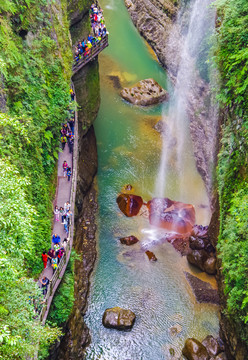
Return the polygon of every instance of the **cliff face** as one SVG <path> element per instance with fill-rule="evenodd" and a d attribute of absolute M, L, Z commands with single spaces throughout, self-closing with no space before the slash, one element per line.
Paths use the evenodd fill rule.
<path fill-rule="evenodd" d="M 134 24 L 142 35 L 152 47 L 156 53 L 161 64 L 165 67 L 173 84 L 178 71 L 178 67 L 181 56 L 179 52 L 181 42 L 180 29 L 176 20 L 179 6 L 178 2 L 171 0 L 164 1 L 160 0 L 124 0 Z M 215 116 L 208 106 L 211 100 L 211 96 L 209 84 L 198 75 L 195 84 L 189 89 L 188 106 L 188 112 L 190 119 L 191 134 L 194 152 L 197 168 L 205 183 L 212 206 L 214 200 L 212 196 L 212 173 L 215 162 L 216 129 L 213 125 L 213 119 Z"/>
<path fill-rule="evenodd" d="M 75 300 L 73 309 L 68 321 L 64 329 L 65 335 L 60 341 L 52 352 L 51 359 L 61 359 L 65 360 L 76 359 L 82 359 L 84 355 L 84 349 L 89 344 L 90 340 L 89 330 L 86 325 L 83 318 L 87 305 L 87 299 L 90 282 L 89 279 L 94 266 L 96 255 L 96 246 L 95 235 L 96 229 L 95 220 L 95 216 L 97 209 L 95 183 L 95 177 L 97 170 L 97 149 L 93 123 L 97 115 L 100 103 L 100 91 L 99 82 L 98 61 L 96 60 L 88 64 L 75 74 L 72 79 L 74 84 L 78 106 L 78 159 L 76 205 L 74 210 L 75 214 L 74 248 L 79 258 L 75 262 L 74 271 L 75 275 L 74 280 L 74 294 Z M 72 43 L 75 44 L 77 40 L 86 37 L 88 33 L 88 11 L 92 1 L 69 1 L 69 12 L 71 19 L 71 25 Z"/>
<path fill-rule="evenodd" d="M 225 122 L 227 114 L 224 111 L 218 115 L 208 110 L 208 105 L 211 100 L 211 91 L 208 83 L 199 76 L 194 87 L 190 89 L 190 98 L 188 112 L 190 119 L 190 128 L 197 168 L 203 179 L 206 185 L 211 202 L 213 214 L 209 228 L 209 232 L 212 243 L 216 247 L 218 240 L 220 225 L 219 219 L 220 215 L 219 200 L 217 195 L 216 184 L 212 184 L 212 172 L 215 176 L 215 171 L 219 144 L 220 128 L 221 123 Z M 180 56 L 177 50 L 179 48 L 180 40 L 177 24 L 175 20 L 177 11 L 177 4 L 172 1 L 161 2 L 158 0 L 125 0 L 126 5 L 133 21 L 135 25 L 141 34 L 155 50 L 159 60 L 167 70 L 173 83 L 177 73 Z M 248 351 L 247 347 L 239 334 L 242 334 L 241 328 L 232 319 L 226 315 L 227 301 L 227 296 L 224 295 L 224 277 L 222 273 L 222 264 L 220 259 L 218 259 L 218 280 L 221 303 L 220 335 L 225 342 L 228 359 L 237 360 L 246 360 Z M 220 118 L 215 125 L 212 120 L 214 118 Z M 226 82 L 230 78 L 226 76 Z M 235 45 L 235 40 L 231 42 Z M 229 158 L 231 153 L 229 149 Z"/>

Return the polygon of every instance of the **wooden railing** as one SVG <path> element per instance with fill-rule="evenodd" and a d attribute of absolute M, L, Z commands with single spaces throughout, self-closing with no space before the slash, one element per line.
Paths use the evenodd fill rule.
<path fill-rule="evenodd" d="M 108 42 L 108 34 L 106 34 L 101 40 L 100 42 L 92 46 L 88 55 L 86 56 L 82 54 L 82 57 L 78 61 L 74 63 L 73 68 L 73 72 L 74 74 L 78 71 L 89 62 L 95 59 L 96 56 L 105 48 L 109 45 Z"/>
<path fill-rule="evenodd" d="M 42 305 L 42 309 L 40 313 L 40 317 L 39 318 L 42 324 L 45 324 L 50 308 L 54 295 L 60 283 L 68 264 L 73 244 L 74 222 L 74 216 L 72 216 L 71 223 L 69 230 L 69 234 L 68 236 L 69 240 L 66 245 L 65 252 L 59 263 L 57 268 L 52 277 L 50 281 L 47 289 L 47 293 L 43 300 Z M 75 124 L 74 131 L 75 137 L 74 137 L 73 164 L 73 172 L 71 182 L 72 183 L 70 196 L 70 200 L 71 208 L 74 209 L 76 192 L 77 169 L 78 151 L 78 124 L 77 111 L 75 111 Z"/>

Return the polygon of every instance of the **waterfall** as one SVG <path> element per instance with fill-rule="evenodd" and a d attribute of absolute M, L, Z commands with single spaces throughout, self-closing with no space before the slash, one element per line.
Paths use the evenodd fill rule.
<path fill-rule="evenodd" d="M 189 130 L 189 108 L 195 112 L 199 110 L 195 105 L 195 98 L 200 96 L 196 93 L 197 83 L 204 81 L 200 77 L 208 77 L 207 55 L 209 46 L 208 42 L 215 25 L 215 12 L 210 5 L 213 0 L 195 0 L 190 3 L 186 2 L 179 13 L 175 29 L 171 34 L 168 43 L 170 47 L 179 48 L 177 52 L 177 57 L 173 63 L 177 62 L 176 69 L 169 69 L 169 73 L 174 74 L 173 82 L 175 85 L 170 98 L 168 112 L 164 109 L 162 118 L 163 124 L 162 140 L 163 142 L 160 164 L 155 186 L 155 197 L 161 197 L 168 196 L 171 192 L 170 188 L 172 185 L 177 187 L 177 192 L 178 200 L 183 201 L 190 182 L 187 166 L 189 159 L 189 152 L 188 150 L 191 146 Z"/>

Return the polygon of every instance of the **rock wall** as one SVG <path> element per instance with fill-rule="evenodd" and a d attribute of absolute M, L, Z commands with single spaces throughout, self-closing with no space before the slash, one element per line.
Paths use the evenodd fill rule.
<path fill-rule="evenodd" d="M 79 106 L 78 111 L 78 153 L 77 186 L 76 200 L 74 212 L 75 218 L 74 247 L 80 259 L 75 261 L 75 265 L 74 270 L 75 274 L 74 293 L 75 301 L 73 309 L 68 321 L 64 327 L 65 336 L 56 345 L 53 349 L 49 359 L 54 360 L 60 360 L 83 359 L 85 347 L 89 344 L 90 340 L 89 330 L 86 325 L 83 318 L 87 307 L 87 299 L 90 282 L 90 275 L 94 267 L 96 256 L 96 245 L 95 234 L 96 230 L 95 219 L 97 208 L 97 197 L 95 185 L 95 178 L 97 171 L 97 147 L 94 129 L 92 125 L 97 115 L 100 104 L 100 93 L 98 59 L 93 62 L 90 62 L 72 77 L 75 89 L 77 102 Z M 74 0 L 70 0 L 68 4 L 68 8 L 71 20 L 71 25 L 72 43 L 75 44 L 79 38 L 81 39 L 87 36 L 89 31 L 88 20 L 88 11 L 92 2 L 87 0 L 83 1 Z"/>
<path fill-rule="evenodd" d="M 216 165 L 220 132 L 220 126 L 226 114 L 219 114 L 219 116 L 208 110 L 208 105 L 211 100 L 211 95 L 209 84 L 199 77 L 195 87 L 191 89 L 191 96 L 188 110 L 190 117 L 190 128 L 197 168 L 205 183 L 211 203 L 213 213 L 209 228 L 209 233 L 212 245 L 216 247 L 218 241 L 219 227 L 219 205 L 217 192 L 215 185 L 212 181 Z M 177 12 L 177 2 L 172 1 L 148 0 L 124 0 L 134 24 L 142 35 L 154 49 L 160 62 L 167 70 L 173 83 L 178 67 L 178 62 L 180 57 L 177 50 L 180 40 L 177 27 L 175 20 Z M 243 360 L 247 359 L 248 350 L 239 335 L 242 332 L 235 325 L 233 321 L 225 315 L 226 299 L 224 293 L 224 283 L 223 276 L 221 272 L 221 262 L 218 258 L 218 272 L 217 276 L 219 287 L 219 292 L 221 303 L 220 334 L 221 338 L 225 341 L 225 349 L 229 360 Z M 213 117 L 220 118 L 215 125 L 212 121 Z M 173 32 L 173 41 L 170 43 L 169 34 Z"/>
<path fill-rule="evenodd" d="M 167 70 L 169 76 L 173 83 L 177 74 L 180 57 L 179 49 L 181 41 L 179 27 L 176 21 L 179 5 L 178 1 L 168 0 L 125 0 L 125 3 L 131 16 L 133 22 L 141 34 L 153 48 L 160 62 Z M 212 173 L 215 166 L 216 158 L 215 154 L 216 138 L 216 128 L 213 124 L 213 120 L 216 116 L 208 106 L 211 100 L 211 93 L 208 83 L 198 76 L 197 80 L 190 90 L 188 113 L 190 118 L 190 125 L 192 141 L 197 168 L 205 183 L 212 207 L 214 199 L 212 195 Z"/>
<path fill-rule="evenodd" d="M 67 0 L 68 2 L 67 9 L 70 19 L 71 23 L 71 27 L 72 26 L 81 21 L 86 14 L 87 14 L 92 2 L 91 0 Z"/>
<path fill-rule="evenodd" d="M 73 78 L 77 100 L 80 108 L 78 112 L 78 159 L 77 182 L 76 205 L 74 211 L 75 217 L 74 247 L 81 260 L 75 260 L 75 266 L 74 270 L 75 274 L 74 293 L 75 301 L 73 310 L 67 323 L 64 328 L 65 335 L 56 346 L 53 350 L 50 359 L 59 360 L 82 359 L 85 346 L 89 345 L 90 339 L 89 331 L 83 319 L 86 310 L 88 293 L 90 281 L 89 282 L 90 275 L 93 269 L 96 257 L 96 245 L 95 234 L 96 230 L 95 219 L 97 208 L 95 183 L 94 182 L 97 169 L 97 149 L 94 129 L 92 124 L 97 114 L 100 103 L 100 94 L 98 70 L 98 63 L 96 60 L 80 70 Z"/>

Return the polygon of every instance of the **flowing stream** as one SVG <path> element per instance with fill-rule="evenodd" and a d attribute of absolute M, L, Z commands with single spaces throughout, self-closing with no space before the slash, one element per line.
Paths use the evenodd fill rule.
<path fill-rule="evenodd" d="M 186 337 L 195 337 L 201 341 L 208 334 L 217 335 L 219 329 L 218 307 L 210 304 L 198 304 L 184 275 L 184 270 L 192 273 L 216 286 L 214 279 L 190 267 L 187 262 L 170 244 L 157 242 L 149 244 L 149 249 L 155 253 L 158 259 L 157 263 L 150 263 L 139 243 L 129 248 L 119 243 L 119 237 L 134 235 L 138 237 L 142 243 L 147 243 L 149 228 L 147 219 L 140 217 L 127 218 L 119 211 L 116 201 L 117 196 L 125 184 L 132 184 L 135 194 L 142 196 L 145 202 L 153 197 L 159 170 L 162 145 L 162 136 L 152 127 L 163 117 L 167 117 L 168 111 L 168 104 L 145 108 L 135 107 L 124 102 L 119 95 L 120 87 L 130 86 L 139 80 L 152 77 L 166 88 L 167 84 L 166 74 L 155 58 L 152 52 L 133 26 L 122 0 L 102 0 L 101 5 L 104 10 L 104 16 L 110 33 L 109 38 L 110 45 L 99 57 L 101 89 L 101 106 L 95 125 L 98 147 L 99 164 L 98 177 L 99 202 L 98 235 L 99 239 L 98 258 L 91 280 L 91 287 L 86 322 L 91 331 L 92 342 L 86 352 L 86 360 L 154 360 L 179 358 Z M 181 152 L 185 154 L 184 165 L 183 191 L 180 190 L 178 175 L 174 170 L 177 165 L 177 155 L 166 156 L 166 183 L 160 187 L 160 194 L 175 200 L 187 202 L 195 206 L 197 224 L 207 225 L 210 218 L 208 199 L 203 182 L 195 167 L 189 131 L 185 126 L 185 141 L 180 145 Z M 133 310 L 137 317 L 134 327 L 129 333 L 103 328 L 102 317 L 105 309 L 117 306 Z M 172 332 L 172 327 L 176 327 L 177 333 Z M 171 355 L 174 348 L 175 356 Z"/>

